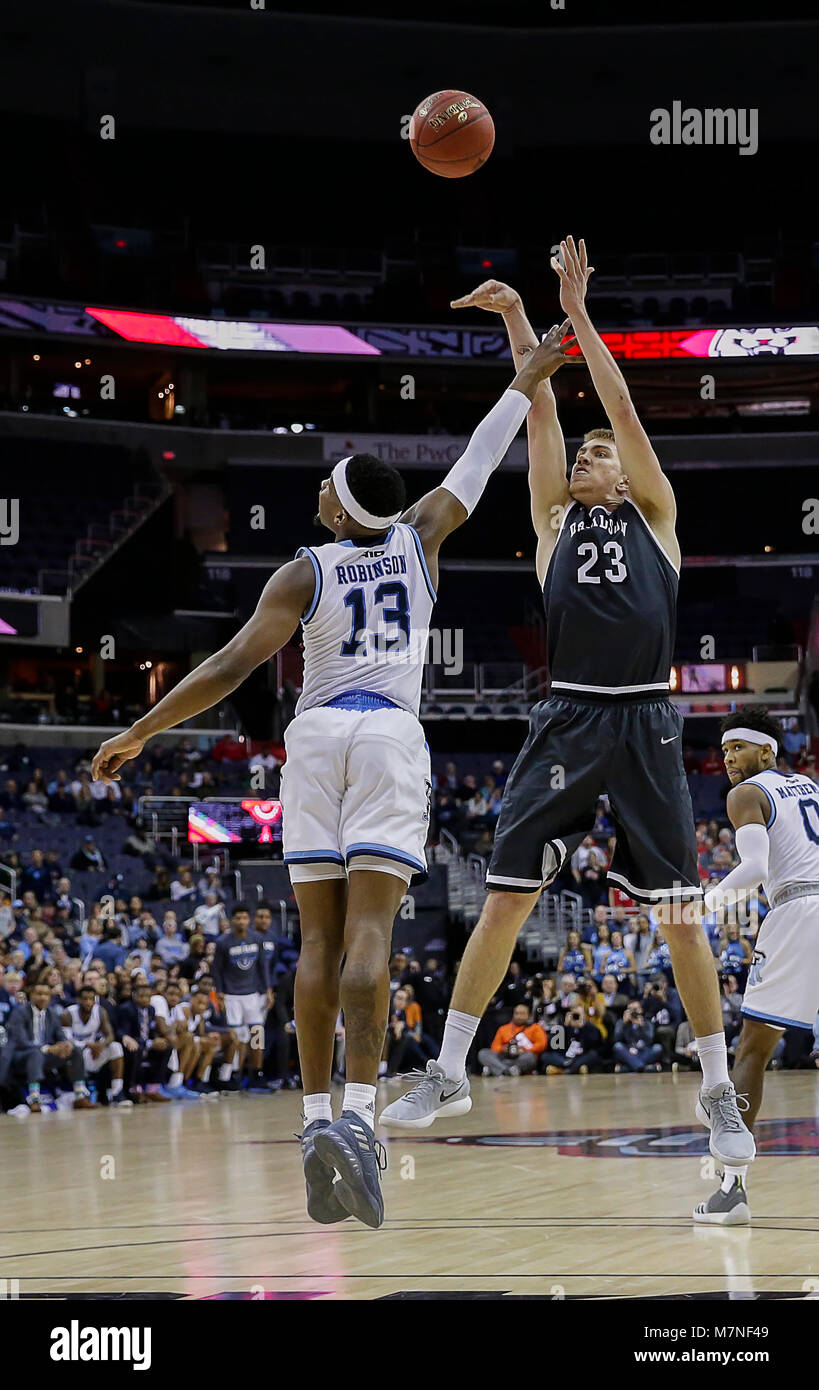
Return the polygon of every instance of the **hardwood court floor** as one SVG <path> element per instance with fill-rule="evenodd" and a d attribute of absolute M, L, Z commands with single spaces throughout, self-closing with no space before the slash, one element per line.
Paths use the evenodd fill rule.
<path fill-rule="evenodd" d="M 390 1157 L 384 1184 L 388 1219 L 377 1233 L 351 1221 L 335 1227 L 317 1227 L 306 1218 L 298 1147 L 291 1133 L 300 1128 L 300 1092 L 121 1111 L 0 1118 L 5 1197 L 0 1225 L 0 1280 L 18 1280 L 20 1297 L 63 1295 L 355 1299 L 488 1294 L 549 1297 L 803 1297 L 819 1291 L 819 1073 L 769 1073 L 758 1157 L 749 1179 L 754 1226 L 730 1229 L 694 1227 L 689 1212 L 712 1188 L 705 1132 L 692 1117 L 697 1078 L 690 1075 L 528 1078 L 474 1082 L 471 1115 L 420 1133 L 381 1130 Z M 380 1087 L 379 1109 L 400 1093 L 397 1087 Z"/>

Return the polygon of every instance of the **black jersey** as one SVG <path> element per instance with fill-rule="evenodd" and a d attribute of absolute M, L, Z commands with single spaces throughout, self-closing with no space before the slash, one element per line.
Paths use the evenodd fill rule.
<path fill-rule="evenodd" d="M 601 505 L 587 509 L 577 502 L 569 505 L 546 575 L 543 591 L 546 611 L 548 659 L 552 691 L 617 698 L 668 691 L 675 635 L 678 573 L 635 504 L 628 499 L 611 512 Z"/>

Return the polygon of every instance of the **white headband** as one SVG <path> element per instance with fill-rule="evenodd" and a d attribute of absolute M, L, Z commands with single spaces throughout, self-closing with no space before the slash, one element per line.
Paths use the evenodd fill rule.
<path fill-rule="evenodd" d="M 346 468 L 351 456 L 339 461 L 334 467 L 331 477 L 337 495 L 344 509 L 351 518 L 362 526 L 381 531 L 396 522 L 401 515 L 400 511 L 388 516 L 377 516 L 364 509 L 353 496 L 347 483 Z"/>
<path fill-rule="evenodd" d="M 771 736 L 755 730 L 740 727 L 728 730 L 722 736 L 722 745 L 735 740 L 742 740 L 757 745 L 770 747 L 776 757 L 778 750 L 778 741 Z"/>

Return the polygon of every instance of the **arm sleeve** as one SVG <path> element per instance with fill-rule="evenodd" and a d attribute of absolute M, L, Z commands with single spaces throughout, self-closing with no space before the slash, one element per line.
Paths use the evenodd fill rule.
<path fill-rule="evenodd" d="M 727 901 L 732 902 L 732 894 L 745 889 L 757 887 L 767 876 L 770 844 L 766 827 L 753 822 L 739 827 L 736 832 L 736 845 L 741 862 L 718 886 L 705 893 L 704 906 L 707 913 L 713 912 Z"/>
<path fill-rule="evenodd" d="M 470 514 L 477 504 L 493 471 L 498 467 L 527 414 L 531 404 L 529 398 L 519 391 L 509 388 L 476 428 L 464 452 L 440 484 L 455 496 Z"/>

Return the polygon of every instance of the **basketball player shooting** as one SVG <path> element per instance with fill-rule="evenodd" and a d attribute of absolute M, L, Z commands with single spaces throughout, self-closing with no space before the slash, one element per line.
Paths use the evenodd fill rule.
<path fill-rule="evenodd" d="M 590 320 L 585 301 L 590 274 L 585 245 L 568 237 L 552 264 L 560 280 L 560 304 L 568 317 L 610 426 L 586 434 L 567 481 L 565 447 L 549 382 L 539 388 L 527 421 L 532 519 L 537 538 L 536 569 L 546 609 L 550 697 L 531 709 L 529 734 L 507 781 L 486 881 L 488 896 L 459 968 L 439 1058 L 427 1064 L 426 1077 L 382 1113 L 383 1124 L 424 1129 L 440 1115 L 458 1116 L 472 1107 L 464 1064 L 480 1018 L 504 977 L 520 930 L 542 892 L 593 826 L 597 799 L 607 792 L 616 829 L 616 848 L 608 877 L 635 900 L 655 907 L 671 951 L 675 981 L 697 1039 L 704 1078 L 696 1112 L 710 1124 L 710 1152 L 724 1164 L 745 1164 L 755 1157 L 754 1139 L 743 1123 L 728 1071 L 717 975 L 701 920 L 702 891 L 698 877 L 692 807 L 681 756 L 682 718 L 669 698 L 680 560 L 674 494 L 633 406 L 624 377 Z M 538 342 L 514 289 L 491 280 L 452 306 L 476 305 L 503 314 L 516 364 L 526 361 Z"/>
<path fill-rule="evenodd" d="M 762 883 L 771 908 L 758 932 L 742 1005 L 743 1022 L 734 1062 L 734 1082 L 748 1097 L 747 1125 L 752 1129 L 761 1105 L 765 1070 L 786 1027 L 812 1030 L 819 1005 L 819 788 L 805 775 L 780 773 L 776 766 L 777 753 L 785 738 L 782 729 L 763 706 L 747 707 L 722 722 L 722 747 L 726 771 L 732 784 L 725 806 L 735 830 L 739 865 L 704 896 L 707 912 L 733 906 Z M 693 1210 L 695 1222 L 731 1226 L 750 1222 L 746 1185 L 747 1165 L 725 1165 L 720 1188 Z"/>
<path fill-rule="evenodd" d="M 374 1229 L 384 1221 L 379 1169 L 385 1157 L 373 1134 L 377 1073 L 388 1023 L 389 959 L 393 921 L 412 874 L 424 871 L 431 785 L 429 753 L 417 715 L 441 544 L 472 512 L 528 412 L 539 384 L 564 363 L 566 325 L 553 330 L 526 358 L 509 388 L 476 430 L 441 485 L 406 510 L 404 480 L 391 466 L 366 453 L 340 460 L 320 488 L 317 523 L 334 534 L 331 543 L 302 549 L 267 582 L 254 615 L 233 639 L 190 674 L 130 729 L 104 742 L 92 762 L 94 780 L 115 781 L 122 763 L 137 756 L 148 739 L 210 708 L 230 694 L 258 665 L 273 656 L 302 624 L 304 647 L 303 687 L 294 718 L 285 733 L 287 758 L 282 775 L 284 853 L 299 909 L 302 943 L 295 984 L 295 1017 L 304 1094 L 302 1149 L 309 1216 L 326 1225 L 353 1215 Z M 338 1008 L 345 1014 L 347 1081 L 340 1120 L 332 1121 L 330 1083 Z"/>

